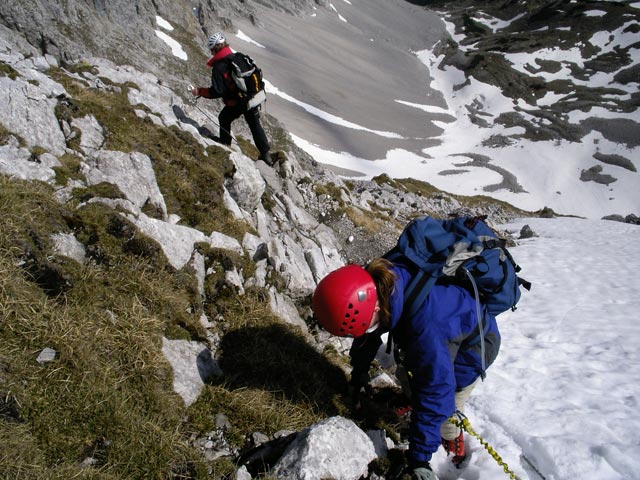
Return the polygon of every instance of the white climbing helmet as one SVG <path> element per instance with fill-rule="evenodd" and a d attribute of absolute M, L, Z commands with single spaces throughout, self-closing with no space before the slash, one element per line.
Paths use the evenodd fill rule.
<path fill-rule="evenodd" d="M 221 32 L 216 32 L 210 36 L 207 43 L 209 49 L 213 48 L 216 45 L 226 43 L 226 39 L 224 36 Z"/>

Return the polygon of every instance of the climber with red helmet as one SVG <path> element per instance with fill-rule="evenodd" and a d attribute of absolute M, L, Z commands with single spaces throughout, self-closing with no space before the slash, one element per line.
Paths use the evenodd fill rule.
<path fill-rule="evenodd" d="M 409 438 L 410 446 L 407 454 L 408 472 L 415 480 L 438 480 L 429 463 L 433 454 L 442 444 L 455 465 L 459 466 L 466 456 L 462 430 L 447 420 L 463 410 L 465 401 L 484 373 L 480 355 L 477 305 L 473 295 L 463 287 L 451 284 L 437 284 L 432 287 L 425 301 L 414 315 L 403 314 L 405 290 L 411 279 L 411 272 L 403 265 L 377 257 L 364 268 L 357 265 L 347 265 L 332 272 L 320 281 L 313 295 L 312 306 L 316 319 L 322 327 L 332 334 L 354 338 L 350 352 L 352 369 L 351 382 L 358 390 L 368 384 L 370 366 L 382 342 L 381 335 L 387 331 L 401 352 L 402 364 L 407 373 L 412 408 Z M 485 368 L 495 360 L 500 346 L 500 336 L 494 316 L 487 313 L 483 317 Z"/>

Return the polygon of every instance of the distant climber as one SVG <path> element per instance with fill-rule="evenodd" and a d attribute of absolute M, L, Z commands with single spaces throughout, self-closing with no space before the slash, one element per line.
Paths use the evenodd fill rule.
<path fill-rule="evenodd" d="M 482 334 L 478 330 L 477 304 L 472 294 L 461 286 L 437 284 L 432 287 L 425 301 L 413 315 L 403 311 L 407 286 L 411 281 L 411 272 L 403 265 L 378 257 L 364 268 L 358 265 L 347 265 L 332 272 L 319 282 L 313 296 L 313 310 L 320 325 L 334 335 L 355 337 L 350 352 L 352 369 L 351 384 L 356 394 L 369 383 L 369 368 L 382 342 L 380 335 L 388 331 L 399 349 L 397 356 L 406 373 L 405 381 L 411 401 L 410 447 L 407 453 L 407 473 L 415 480 L 438 480 L 429 463 L 439 446 L 443 445 L 455 465 L 459 467 L 466 455 L 463 433 L 460 428 L 448 422 L 449 417 L 455 418 L 483 374 L 478 337 L 483 334 L 485 367 L 491 364 L 497 356 L 500 344 L 500 336 L 494 316 L 485 311 Z"/>
<path fill-rule="evenodd" d="M 259 158 L 272 167 L 274 163 L 270 154 L 270 145 L 260 121 L 260 111 L 261 105 L 265 98 L 261 72 L 249 57 L 240 53 L 234 53 L 228 44 L 224 35 L 220 32 L 216 32 L 208 38 L 207 44 L 213 56 L 207 61 L 207 66 L 212 68 L 211 87 L 197 87 L 192 90 L 192 95 L 213 99 L 221 97 L 225 105 L 218 116 L 220 130 L 219 135 L 220 144 L 230 145 L 232 140 L 231 127 L 232 122 L 243 115 L 251 131 L 256 146 L 259 151 Z M 251 67 L 249 72 L 241 72 L 242 66 Z M 248 78 L 241 78 L 246 73 Z"/>

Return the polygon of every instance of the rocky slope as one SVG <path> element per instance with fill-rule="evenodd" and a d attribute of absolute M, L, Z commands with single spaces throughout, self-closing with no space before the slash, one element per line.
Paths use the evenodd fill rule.
<path fill-rule="evenodd" d="M 349 344 L 318 331 L 308 306 L 315 284 L 330 271 L 348 261 L 364 262 L 390 248 L 405 221 L 419 214 L 486 213 L 497 223 L 524 213 L 486 198 L 456 198 L 420 182 L 398 181 L 383 177 L 368 181 L 346 181 L 319 168 L 311 158 L 293 146 L 286 132 L 272 122 L 269 128 L 279 160 L 274 169 L 255 159 L 257 152 L 240 134 L 231 149 L 215 144 L 207 135 L 208 113 L 184 100 L 155 75 L 95 56 L 73 64 L 26 49 L 23 37 L 4 28 L 0 41 L 0 108 L 5 114 L 0 122 L 0 173 L 4 186 L 0 194 L 3 221 L 1 241 L 3 322 L 0 327 L 1 438 L 11 438 L 10 462 L 0 462 L 4 476 L 26 472 L 34 478 L 63 476 L 88 468 L 122 477 L 141 478 L 158 475 L 203 478 L 199 468 L 220 479 L 220 462 L 245 463 L 240 476 L 264 471 L 265 450 L 250 450 L 266 440 L 255 433 L 251 441 L 236 437 L 264 429 L 273 443 L 279 436 L 259 422 L 238 426 L 248 413 L 232 414 L 238 406 L 216 406 L 224 399 L 255 384 L 252 395 L 284 389 L 284 398 L 265 401 L 262 411 L 315 394 L 327 407 L 306 406 L 304 419 L 285 418 L 277 424 L 296 429 L 346 410 L 338 402 L 345 380 L 344 353 Z M 171 403 L 153 419 L 139 420 L 142 432 L 157 419 L 174 434 L 158 472 L 153 463 L 130 459 L 121 465 L 118 454 L 150 456 L 151 449 L 127 446 L 148 442 L 136 428 L 111 429 L 121 421 L 99 407 L 103 400 L 123 391 L 123 406 L 142 393 L 136 404 L 147 404 L 151 390 L 159 403 Z M 316 426 L 326 436 L 343 438 L 361 460 L 353 466 L 350 453 L 331 470 L 318 473 L 318 463 L 293 448 L 274 469 L 279 478 L 306 469 L 322 476 L 361 477 L 374 455 L 373 444 L 353 422 L 340 417 Z M 275 355 L 289 363 L 299 354 L 302 359 L 290 386 L 283 385 L 281 360 L 242 364 L 269 346 L 247 348 L 247 339 L 278 346 Z M 144 382 L 161 382 L 140 388 L 116 372 L 133 368 L 135 378 L 162 355 L 165 359 Z M 139 336 L 141 343 L 115 354 L 111 343 Z M 94 385 L 101 373 L 116 376 L 105 385 Z M 294 437 L 270 447 L 278 456 Z M 135 416 L 124 423 L 138 426 L 135 406 L 122 407 Z M 80 411 L 90 412 L 87 422 L 76 421 Z M 313 432 L 301 432 L 300 440 L 315 438 Z M 140 412 L 143 417 L 158 407 L 156 403 Z M 41 324 L 41 335 L 25 333 Z M 117 369 L 108 365 L 117 358 L 123 362 Z M 51 328 L 59 319 L 67 327 Z M 37 406 L 43 402 L 50 406 L 42 412 Z M 371 435 L 384 441 L 383 431 Z M 225 414 L 234 426 L 225 427 Z M 67 325 L 68 309 L 75 312 Z"/>
<path fill-rule="evenodd" d="M 167 2 L 103 3 L 68 2 L 63 5 L 31 0 L 22 3 L 6 2 L 0 5 L 0 24 L 21 32 L 24 52 L 53 54 L 61 63 L 95 55 L 150 72 L 184 98 L 190 83 L 206 83 L 204 42 L 210 29 L 222 29 L 231 36 L 233 45 L 261 59 L 272 87 L 268 109 L 286 129 L 327 151 L 346 152 L 362 159 L 382 159 L 392 150 L 406 151 L 406 163 L 416 154 L 415 176 L 453 192 L 451 178 L 469 177 L 485 193 L 533 211 L 547 205 L 562 213 L 593 216 L 638 214 L 632 191 L 637 174 L 638 103 L 637 54 L 639 40 L 637 3 L 629 0 L 614 2 L 500 1 L 406 2 L 402 0 L 365 2 L 357 0 L 340 5 L 322 1 Z M 478 143 L 460 150 L 447 143 L 446 134 L 466 125 L 477 130 Z M 171 22 L 170 37 L 180 44 L 187 61 L 170 54 L 170 48 L 157 35 L 165 33 L 158 23 L 158 17 Z M 436 44 L 434 62 L 427 70 L 415 53 Z M 433 86 L 433 79 L 446 70 L 451 76 L 440 89 Z M 482 183 L 481 177 L 495 177 L 496 172 L 504 178 L 502 183 Z M 485 88 L 498 88 L 501 106 L 494 109 L 495 95 Z M 445 105 L 446 89 L 461 98 Z M 539 170 L 522 179 L 531 163 L 539 163 Z M 558 165 L 562 175 L 546 175 Z M 298 102 L 321 111 L 311 113 Z M 240 40 L 232 35 L 241 29 L 244 35 Z M 323 114 L 334 116 L 332 122 L 322 118 Z M 556 193 L 544 197 L 545 189 Z"/>
<path fill-rule="evenodd" d="M 277 478 L 384 478 L 388 463 L 368 470 L 369 460 L 386 455 L 392 428 L 376 428 L 368 437 L 360 430 L 371 425 L 342 418 L 350 415 L 344 401 L 346 341 L 328 338 L 314 323 L 308 304 L 315 285 L 327 272 L 349 261 L 363 263 L 389 249 L 406 220 L 424 213 L 443 217 L 452 213 L 488 214 L 496 225 L 527 213 L 486 197 L 456 197 L 421 182 L 378 177 L 370 181 L 345 180 L 322 168 L 296 146 L 276 118 L 268 118 L 268 133 L 280 160 L 274 169 L 257 160 L 245 126 L 239 129 L 238 142 L 228 148 L 215 144 L 205 133 L 213 128 L 209 112 L 184 99 L 184 83 L 191 74 L 160 50 L 155 38 L 155 15 L 171 18 L 190 53 L 205 59 L 203 24 L 230 27 L 236 17 L 254 22 L 252 2 L 93 2 L 28 2 L 0 4 L 0 175 L 1 187 L 0 274 L 0 438 L 9 453 L 0 459 L 0 476 L 34 478 L 223 478 L 227 475 L 249 478 L 270 469 Z M 294 16 L 327 3 L 277 1 L 259 3 Z M 318 464 L 324 454 L 336 459 L 332 465 Z"/>
<path fill-rule="evenodd" d="M 252 22 L 256 22 L 254 2 L 238 2 L 230 0 L 210 1 L 203 2 L 192 0 L 177 2 L 161 0 L 130 2 L 125 1 L 71 2 L 63 3 L 45 0 L 28 0 L 24 2 L 1 2 L 0 7 L 0 24 L 20 34 L 25 50 L 38 55 L 53 55 L 61 63 L 74 63 L 85 57 L 95 56 L 110 59 L 118 64 L 136 66 L 141 71 L 152 73 L 167 82 L 182 82 L 197 76 L 199 66 L 208 53 L 204 48 L 209 31 L 213 27 L 225 30 L 233 29 L 233 19 L 245 18 Z M 175 26 L 174 36 L 181 42 L 190 58 L 196 60 L 187 64 L 167 55 L 166 45 L 158 41 L 156 15 L 170 20 Z M 310 10 L 317 3 L 326 3 L 306 0 L 299 2 L 278 1 L 256 2 L 293 15 Z"/>

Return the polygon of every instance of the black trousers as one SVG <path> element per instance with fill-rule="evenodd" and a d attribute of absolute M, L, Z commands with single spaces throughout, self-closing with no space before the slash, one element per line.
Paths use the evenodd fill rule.
<path fill-rule="evenodd" d="M 244 104 L 235 106 L 225 106 L 221 111 L 218 117 L 220 129 L 220 143 L 230 145 L 232 140 L 231 133 L 231 123 L 242 115 L 243 115 L 251 131 L 254 142 L 262 157 L 271 149 L 265 133 L 260 122 L 260 115 L 258 106 L 246 112 Z"/>

